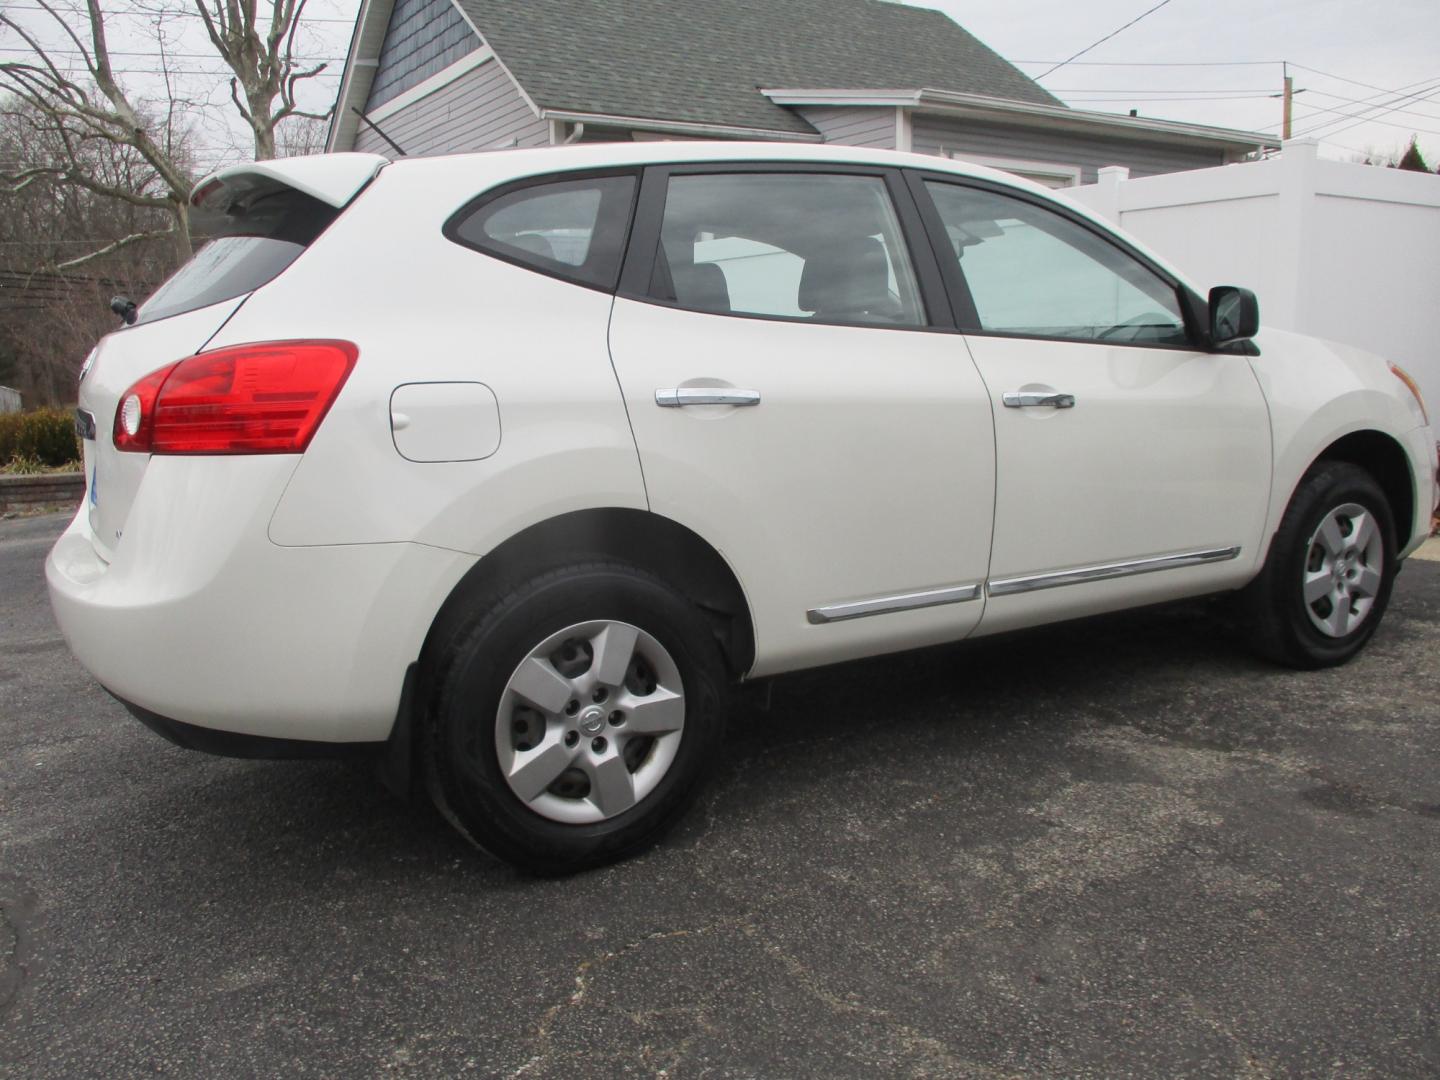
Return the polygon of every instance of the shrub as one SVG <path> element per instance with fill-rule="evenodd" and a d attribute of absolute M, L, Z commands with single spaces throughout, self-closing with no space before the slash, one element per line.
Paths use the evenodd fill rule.
<path fill-rule="evenodd" d="M 0 415 L 0 464 L 9 463 L 13 458 L 34 461 L 48 467 L 61 467 L 79 462 L 81 456 L 72 414 L 64 410 L 50 408 L 21 413 Z"/>

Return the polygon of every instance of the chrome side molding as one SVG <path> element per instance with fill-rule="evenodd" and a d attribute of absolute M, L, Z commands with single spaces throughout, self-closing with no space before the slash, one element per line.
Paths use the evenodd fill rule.
<path fill-rule="evenodd" d="M 1031 575 L 992 580 L 987 583 L 988 594 L 993 597 L 1010 595 L 1062 586 L 1142 574 L 1188 566 L 1225 561 L 1237 558 L 1242 548 L 1238 546 L 1203 550 Z"/>
<path fill-rule="evenodd" d="M 817 625 L 880 614 L 904 611 L 976 600 L 981 597 L 981 587 L 978 583 L 876 598 L 860 601 L 823 606 L 807 611 L 807 621 Z"/>
<path fill-rule="evenodd" d="M 683 387 L 679 388 L 659 389 L 655 390 L 655 403 L 662 407 L 681 407 L 693 405 L 713 405 L 754 406 L 760 404 L 760 394 L 757 390 L 737 389 L 721 387 Z"/>

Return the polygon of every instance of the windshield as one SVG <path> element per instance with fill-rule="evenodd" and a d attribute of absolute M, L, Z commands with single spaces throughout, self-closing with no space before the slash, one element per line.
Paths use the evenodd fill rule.
<path fill-rule="evenodd" d="M 208 238 L 192 257 L 148 298 L 137 313 L 137 323 L 147 323 L 244 295 L 268 283 L 284 271 L 339 214 L 338 210 L 305 194 L 288 189 L 265 196 L 244 207 L 221 214 L 192 210 L 191 235 Z"/>

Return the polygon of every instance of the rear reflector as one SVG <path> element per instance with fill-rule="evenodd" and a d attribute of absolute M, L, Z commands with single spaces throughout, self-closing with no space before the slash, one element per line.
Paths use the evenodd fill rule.
<path fill-rule="evenodd" d="M 246 454 L 303 453 L 344 384 L 359 354 L 355 345 L 346 341 L 306 340 L 241 345 L 196 355 L 146 375 L 121 396 L 114 422 L 114 443 L 118 450 L 159 454 Z"/>

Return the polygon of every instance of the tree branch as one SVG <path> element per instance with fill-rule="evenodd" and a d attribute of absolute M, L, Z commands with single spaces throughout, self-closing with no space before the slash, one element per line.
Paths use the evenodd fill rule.
<path fill-rule="evenodd" d="M 142 241 L 174 235 L 174 228 L 130 234 L 87 254 L 55 265 L 54 270 L 62 271 L 77 267 L 125 248 Z"/>

